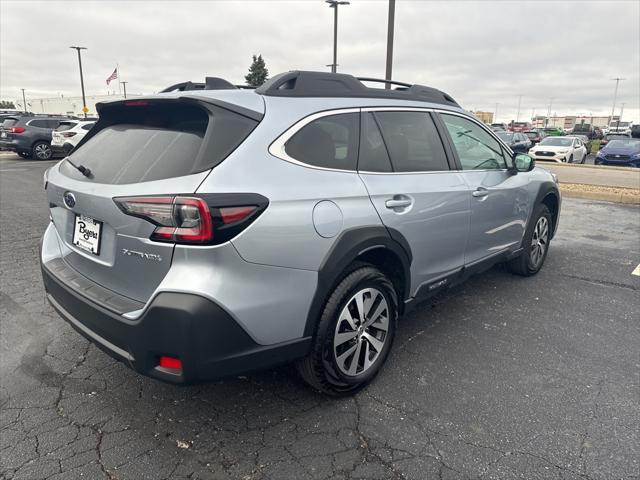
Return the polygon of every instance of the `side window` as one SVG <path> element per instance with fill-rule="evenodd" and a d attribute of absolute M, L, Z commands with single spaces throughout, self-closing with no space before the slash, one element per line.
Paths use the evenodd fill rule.
<path fill-rule="evenodd" d="M 390 156 L 393 172 L 420 172 L 449 170 L 449 168 L 441 139 L 429 114 L 420 112 L 408 112 L 399 111 L 395 112 L 376 112 L 375 117 L 378 121 L 381 129 L 383 138 Z"/>
<path fill-rule="evenodd" d="M 94 125 L 94 123 L 90 123 L 92 124 L 86 124 L 81 127 L 83 130 L 87 130 L 87 131 L 91 129 Z"/>
<path fill-rule="evenodd" d="M 362 171 L 377 172 L 391 172 L 392 168 L 388 153 L 376 121 L 372 113 L 363 113 L 361 119 L 361 134 L 358 166 L 358 170 Z"/>
<path fill-rule="evenodd" d="M 318 167 L 348 170 L 356 170 L 359 138 L 359 113 L 349 113 L 326 116 L 313 121 L 302 128 L 285 144 L 285 151 L 289 156 L 301 162 Z"/>
<path fill-rule="evenodd" d="M 506 169 L 506 164 L 505 159 L 499 143 L 481 127 L 474 122 L 461 117 L 447 114 L 440 114 L 453 141 L 453 144 L 458 154 L 463 170 L 484 169 Z"/>
<path fill-rule="evenodd" d="M 29 126 L 40 128 L 47 128 L 47 121 L 45 120 L 32 120 L 29 122 Z"/>

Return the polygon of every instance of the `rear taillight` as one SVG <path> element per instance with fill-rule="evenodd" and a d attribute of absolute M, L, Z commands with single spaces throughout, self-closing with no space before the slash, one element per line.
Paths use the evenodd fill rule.
<path fill-rule="evenodd" d="M 75 136 L 77 132 L 63 132 L 61 135 L 66 138 L 69 138 Z"/>
<path fill-rule="evenodd" d="M 17 134 L 25 132 L 25 128 L 23 127 L 13 127 L 10 129 L 10 133 L 17 133 Z"/>
<path fill-rule="evenodd" d="M 173 196 L 150 196 L 146 197 L 121 197 L 113 199 L 125 214 L 142 218 L 157 226 L 150 237 L 153 241 L 192 244 L 217 244 L 225 242 L 235 236 L 253 221 L 266 203 L 255 205 L 227 206 L 227 202 L 223 202 L 225 206 L 216 206 L 215 197 L 210 203 L 199 197 Z"/>

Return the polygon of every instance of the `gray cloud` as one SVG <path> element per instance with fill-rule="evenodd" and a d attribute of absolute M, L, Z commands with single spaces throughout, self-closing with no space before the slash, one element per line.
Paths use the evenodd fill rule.
<path fill-rule="evenodd" d="M 331 61 L 332 37 L 332 12 L 322 0 L 280 1 L 51 1 L 0 1 L 0 96 L 14 99 L 24 87 L 31 97 L 79 94 L 77 59 L 69 46 L 78 44 L 89 48 L 83 55 L 87 94 L 107 93 L 105 80 L 117 63 L 130 92 L 149 93 L 181 80 L 200 80 L 206 75 L 219 75 L 241 84 L 253 53 L 263 54 L 271 73 L 294 69 L 324 70 Z M 446 90 L 467 108 L 493 110 L 499 101 L 499 117 L 504 120 L 515 118 L 518 95 L 522 94 L 521 118 L 530 116 L 532 109 L 545 114 L 550 97 L 555 97 L 553 110 L 561 114 L 610 114 L 614 84 L 609 78 L 620 76 L 628 79 L 621 83 L 618 106 L 625 101 L 625 118 L 640 120 L 640 1 L 536 1 L 421 1 L 397 0 L 394 75 L 396 79 L 428 84 Z M 384 77 L 387 1 L 352 0 L 352 5 L 340 8 L 339 53 L 340 70 L 360 75 Z"/>

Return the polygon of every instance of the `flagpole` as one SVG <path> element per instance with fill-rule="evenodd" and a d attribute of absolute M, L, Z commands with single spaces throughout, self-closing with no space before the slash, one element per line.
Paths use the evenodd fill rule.
<path fill-rule="evenodd" d="M 121 87 L 120 76 L 119 65 L 117 62 L 116 68 L 118 81 L 119 87 L 119 92 L 120 96 L 122 94 Z"/>

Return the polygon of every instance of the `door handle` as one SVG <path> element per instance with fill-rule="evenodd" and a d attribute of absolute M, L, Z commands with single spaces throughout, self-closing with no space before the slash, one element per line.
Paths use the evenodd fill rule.
<path fill-rule="evenodd" d="M 404 195 L 394 195 L 392 199 L 386 200 L 385 204 L 386 208 L 391 209 L 403 209 L 411 206 L 413 202 L 412 199 Z"/>
<path fill-rule="evenodd" d="M 488 190 L 481 187 L 479 187 L 479 188 L 472 192 L 472 196 L 477 198 L 480 197 L 484 197 L 488 195 L 489 193 L 489 191 Z"/>

